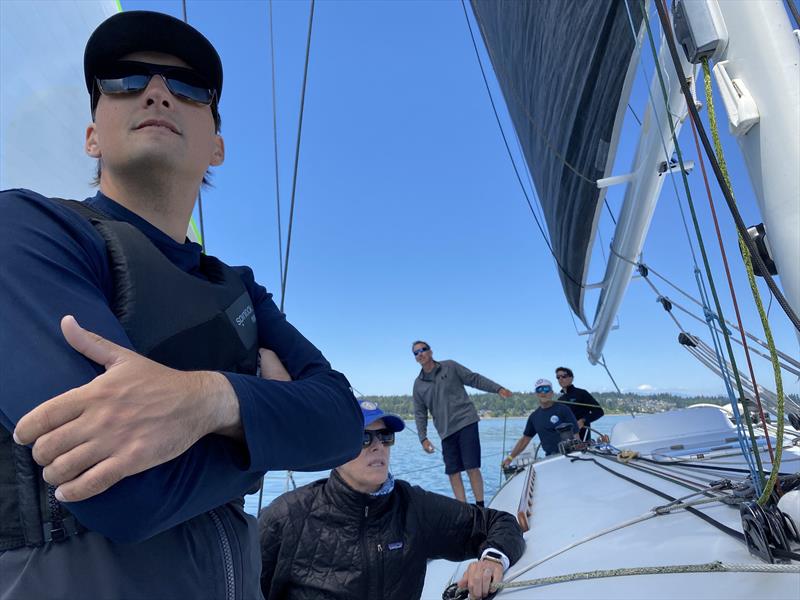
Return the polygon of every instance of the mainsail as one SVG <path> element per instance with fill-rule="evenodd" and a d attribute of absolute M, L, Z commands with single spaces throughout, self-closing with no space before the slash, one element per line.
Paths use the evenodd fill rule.
<path fill-rule="evenodd" d="M 597 188 L 596 181 L 609 175 L 614 159 L 621 118 L 630 89 L 629 69 L 636 45 L 625 3 L 611 0 L 600 1 L 568 0 L 521 2 L 514 0 L 470 0 L 542 205 L 555 258 L 566 297 L 571 308 L 584 322 L 584 290 L 594 234 L 605 191 Z M 632 2 L 630 19 L 638 25 L 643 22 L 640 3 Z"/>

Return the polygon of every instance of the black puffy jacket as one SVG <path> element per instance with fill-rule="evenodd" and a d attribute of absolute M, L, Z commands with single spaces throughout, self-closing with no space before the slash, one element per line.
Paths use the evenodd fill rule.
<path fill-rule="evenodd" d="M 259 522 L 262 552 L 261 589 L 268 600 L 287 599 L 333 599 L 406 600 L 420 597 L 423 587 L 427 560 L 441 558 L 460 561 L 479 557 L 485 548 L 494 547 L 507 555 L 513 565 L 525 550 L 522 533 L 514 517 L 508 513 L 469 505 L 397 480 L 391 494 L 376 497 L 353 491 L 334 470 L 329 479 L 318 481 L 281 496 L 260 513 Z"/>

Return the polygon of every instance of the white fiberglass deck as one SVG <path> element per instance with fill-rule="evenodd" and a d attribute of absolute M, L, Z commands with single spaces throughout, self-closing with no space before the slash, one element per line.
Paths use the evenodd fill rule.
<path fill-rule="evenodd" d="M 649 513 L 653 507 L 665 505 L 670 501 L 604 470 L 592 461 L 559 456 L 535 463 L 536 474 L 529 531 L 525 535 L 527 552 L 506 574 L 507 582 L 526 567 L 580 540 Z M 744 544 L 685 510 L 642 521 L 603 535 L 553 557 L 516 578 L 520 581 L 593 570 L 708 563 L 716 561 L 734 564 L 767 565 L 749 553 Z M 498 596 L 505 598 L 726 598 L 800 598 L 800 573 L 702 573 L 629 576 L 561 583 L 535 588 L 507 589 Z M 612 442 L 617 448 L 647 451 L 682 445 L 690 457 L 693 448 L 724 448 L 707 454 L 698 464 L 745 468 L 740 454 L 734 462 L 735 449 L 726 448 L 735 431 L 719 409 L 701 408 L 654 415 L 631 421 L 612 435 Z M 601 465 L 676 498 L 691 494 L 693 490 L 610 459 L 576 453 L 577 458 L 593 458 Z M 442 591 L 460 567 L 445 560 L 430 563 L 423 598 L 441 598 Z M 516 513 L 525 481 L 525 471 L 512 478 L 491 501 L 491 507 Z M 657 465 L 658 471 L 670 473 L 694 485 L 736 475 L 685 467 Z M 742 531 L 738 507 L 715 503 L 698 506 L 698 510 L 737 531 Z M 794 448 L 785 450 L 781 471 L 788 474 L 800 471 L 800 453 Z M 762 454 L 766 467 L 770 464 L 768 455 Z"/>

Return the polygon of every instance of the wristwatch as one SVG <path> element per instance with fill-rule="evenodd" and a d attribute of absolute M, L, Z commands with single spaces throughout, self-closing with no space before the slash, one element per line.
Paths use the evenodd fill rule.
<path fill-rule="evenodd" d="M 502 555 L 498 552 L 491 550 L 488 551 L 483 554 L 482 560 L 486 560 L 498 563 L 502 566 L 505 566 L 502 559 Z"/>

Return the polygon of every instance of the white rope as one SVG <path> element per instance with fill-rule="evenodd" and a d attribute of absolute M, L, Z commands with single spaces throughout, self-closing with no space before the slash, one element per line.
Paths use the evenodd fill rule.
<path fill-rule="evenodd" d="M 623 568 L 579 572 L 568 574 L 514 582 L 507 581 L 493 587 L 492 591 L 498 591 L 507 588 L 537 587 L 574 581 L 614 577 L 642 575 L 659 575 L 668 574 L 741 572 L 776 573 L 800 573 L 800 565 L 792 564 L 770 564 L 764 563 L 732 564 L 715 561 L 714 562 L 697 564 Z"/>

